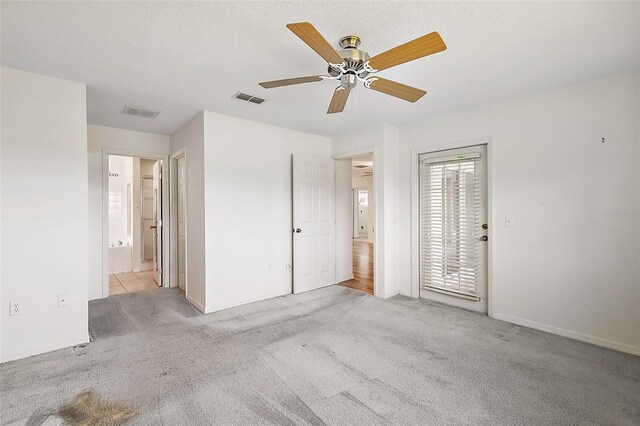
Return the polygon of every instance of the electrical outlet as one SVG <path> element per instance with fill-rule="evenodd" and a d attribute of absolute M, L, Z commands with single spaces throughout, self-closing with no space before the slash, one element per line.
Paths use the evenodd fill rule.
<path fill-rule="evenodd" d="M 69 306 L 69 298 L 67 294 L 59 294 L 58 297 L 58 307 L 61 308 Z"/>
<path fill-rule="evenodd" d="M 18 315 L 21 313 L 21 302 L 19 301 L 11 301 L 10 304 L 10 314 L 11 316 Z"/>
<path fill-rule="evenodd" d="M 272 264 L 268 264 L 267 269 L 269 271 L 273 270 L 272 269 Z"/>
<path fill-rule="evenodd" d="M 505 227 L 513 227 L 513 221 L 511 216 L 505 216 Z"/>

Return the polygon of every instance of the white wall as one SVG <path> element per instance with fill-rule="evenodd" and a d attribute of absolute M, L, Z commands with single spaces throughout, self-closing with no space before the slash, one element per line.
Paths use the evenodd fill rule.
<path fill-rule="evenodd" d="M 102 251 L 107 242 L 103 240 L 103 150 L 108 149 L 156 154 L 168 155 L 170 146 L 169 136 L 93 125 L 87 125 L 88 156 L 89 224 L 89 299 L 103 298 L 103 291 L 104 281 L 108 279 L 103 262 Z"/>
<path fill-rule="evenodd" d="M 292 260 L 292 153 L 302 153 L 330 157 L 330 138 L 323 137 L 213 113 L 204 112 L 205 140 L 206 269 L 207 275 L 206 312 L 214 311 L 246 303 L 291 293 L 292 287 L 292 273 L 286 267 Z"/>
<path fill-rule="evenodd" d="M 187 283 L 186 298 L 200 310 L 204 312 L 206 308 L 206 279 L 205 222 L 204 140 L 204 114 L 200 113 L 171 135 L 171 153 L 175 153 L 181 149 L 186 147 L 186 154 L 185 158 L 187 203 L 186 211 L 187 225 L 186 233 L 187 273 Z"/>
<path fill-rule="evenodd" d="M 131 213 L 128 209 L 128 197 L 133 198 L 133 194 L 128 194 L 126 186 L 130 185 L 130 191 L 133 191 L 133 157 L 109 156 L 109 236 L 108 245 L 118 245 L 119 240 L 124 245 L 132 245 L 132 232 L 128 232 L 128 220 L 133 226 Z"/>
<path fill-rule="evenodd" d="M 87 152 L 86 89 L 83 84 L 61 80 L 3 67 L 1 74 L 1 177 L 2 185 L 1 202 L 2 244 L 0 298 L 1 334 L 1 361 L 8 361 L 88 341 L 88 315 L 87 292 L 88 263 L 87 244 Z M 21 301 L 22 311 L 19 315 L 9 316 L 10 301 Z M 70 306 L 58 308 L 59 294 L 66 294 Z"/>
<path fill-rule="evenodd" d="M 493 278 L 490 290 L 490 313 L 493 317 L 634 353 L 640 354 L 640 167 L 640 78 L 638 74 L 625 74 L 589 82 L 401 128 L 400 178 L 401 238 L 400 251 L 402 294 L 411 295 L 411 198 L 410 152 L 419 148 L 435 150 L 443 144 L 486 136 L 491 136 L 490 163 L 492 202 L 491 263 Z M 513 228 L 504 228 L 504 218 L 512 215 Z"/>
<path fill-rule="evenodd" d="M 398 269 L 397 262 L 398 232 L 398 158 L 399 136 L 398 129 L 388 125 L 370 126 L 355 133 L 333 138 L 331 152 L 334 157 L 362 155 L 367 152 L 375 151 L 374 158 L 375 211 L 376 225 L 374 236 L 375 242 L 374 283 L 376 296 L 387 298 L 399 293 Z"/>
<path fill-rule="evenodd" d="M 384 298 L 399 294 L 400 290 L 400 284 L 398 264 L 399 260 L 399 183 L 399 132 L 398 128 L 384 124 L 383 129 L 384 152 L 383 171 L 384 181 L 383 190 L 384 198 L 378 197 L 384 208 L 384 236 L 385 268 L 384 272 L 385 286 Z"/>

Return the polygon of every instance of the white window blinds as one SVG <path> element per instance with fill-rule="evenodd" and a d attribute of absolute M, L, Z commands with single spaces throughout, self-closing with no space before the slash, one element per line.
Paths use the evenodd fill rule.
<path fill-rule="evenodd" d="M 480 211 L 481 205 L 478 172 L 479 153 L 436 158 L 420 157 L 419 207 L 420 211 L 420 286 L 426 289 L 456 294 L 464 297 L 477 299 L 478 271 L 478 253 L 480 237 Z"/>

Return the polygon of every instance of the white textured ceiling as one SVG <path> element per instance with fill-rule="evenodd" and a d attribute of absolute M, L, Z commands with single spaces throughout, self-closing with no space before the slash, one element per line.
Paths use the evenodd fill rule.
<path fill-rule="evenodd" d="M 613 73 L 640 67 L 640 3 L 589 2 L 504 2 L 500 3 L 424 2 L 199 2 L 179 3 L 157 2 L 1 2 L 2 65 L 88 84 L 88 118 L 90 123 L 123 128 L 169 134 L 202 109 L 330 136 L 373 123 L 401 124 L 468 109 Z M 311 21 L 332 44 L 348 33 L 362 37 L 361 48 L 373 55 L 431 31 L 439 31 L 449 48 L 444 52 L 382 72 L 382 76 L 428 90 L 428 94 L 414 105 L 361 87 L 354 90 L 344 113 L 327 116 L 326 109 L 336 83 L 330 81 L 266 90 L 256 84 L 261 81 L 325 73 L 325 62 L 285 27 L 288 22 Z M 154 121 L 120 114 L 125 103 L 157 108 L 163 112 Z M 269 99 L 262 107 L 230 98 L 237 90 Z"/>

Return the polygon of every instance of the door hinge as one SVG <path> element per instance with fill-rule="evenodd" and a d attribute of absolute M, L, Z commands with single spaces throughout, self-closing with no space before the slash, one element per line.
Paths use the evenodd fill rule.
<path fill-rule="evenodd" d="M 163 227 L 162 226 L 162 220 L 158 220 L 157 222 L 157 226 Z"/>

